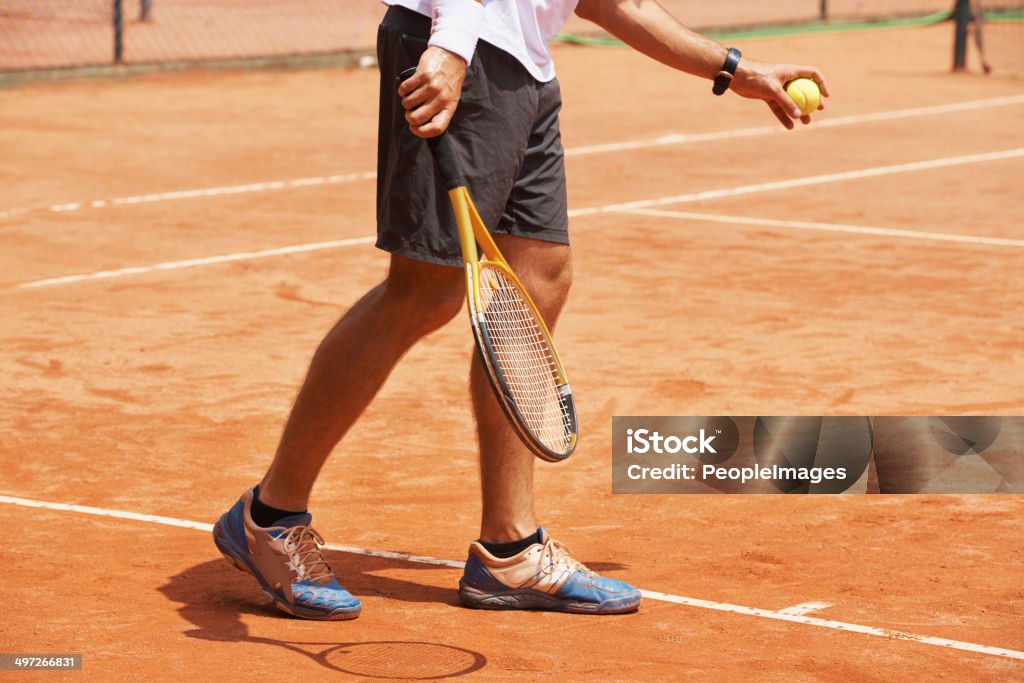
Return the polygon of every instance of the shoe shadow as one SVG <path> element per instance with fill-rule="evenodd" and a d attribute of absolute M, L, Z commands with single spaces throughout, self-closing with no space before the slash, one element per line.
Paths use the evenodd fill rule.
<path fill-rule="evenodd" d="M 612 573 L 628 569 L 630 565 L 614 562 L 597 562 L 583 561 L 587 568 L 600 574 Z"/>
<path fill-rule="evenodd" d="M 446 568 L 410 562 L 397 559 L 383 558 L 325 549 L 324 554 L 342 585 L 356 597 L 373 595 L 406 602 L 428 602 L 459 606 L 457 595 L 457 579 L 453 577 L 451 587 L 442 587 L 395 578 L 386 574 L 393 570 L 401 570 L 406 572 L 410 570 L 445 571 Z"/>
<path fill-rule="evenodd" d="M 359 641 L 297 642 L 252 635 L 242 619 L 243 615 L 292 619 L 274 608 L 252 577 L 239 572 L 223 559 L 219 558 L 190 567 L 172 577 L 158 590 L 169 600 L 178 604 L 178 613 L 195 627 L 185 632 L 186 637 L 218 642 L 246 642 L 282 648 L 302 655 L 326 669 L 363 678 L 426 680 L 463 676 L 483 669 L 489 660 L 481 653 L 447 644 L 418 641 Z M 386 575 L 388 570 L 434 569 L 392 559 L 361 556 L 329 550 L 325 553 L 343 585 L 356 596 L 377 595 L 408 602 L 429 602 L 458 605 L 455 590 L 392 578 Z"/>

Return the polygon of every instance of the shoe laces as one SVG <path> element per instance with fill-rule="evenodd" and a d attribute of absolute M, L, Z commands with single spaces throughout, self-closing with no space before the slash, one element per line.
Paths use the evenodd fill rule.
<path fill-rule="evenodd" d="M 542 570 L 549 575 L 557 570 L 568 572 L 582 571 L 590 577 L 595 574 L 581 562 L 573 558 L 568 547 L 550 537 L 545 543 L 542 550 Z"/>
<path fill-rule="evenodd" d="M 320 584 L 330 583 L 334 578 L 333 573 L 320 548 L 324 543 L 324 539 L 311 526 L 299 525 L 288 529 L 281 537 L 283 548 L 289 557 L 289 561 L 285 563 L 289 570 L 295 572 L 297 580 L 311 580 Z"/>

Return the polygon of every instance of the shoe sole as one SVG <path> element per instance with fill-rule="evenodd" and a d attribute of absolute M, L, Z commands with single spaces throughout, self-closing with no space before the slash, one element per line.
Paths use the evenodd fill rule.
<path fill-rule="evenodd" d="M 590 603 L 564 599 L 531 589 L 512 589 L 500 592 L 484 592 L 460 582 L 459 594 L 460 602 L 465 606 L 473 609 L 496 610 L 538 610 L 582 614 L 597 614 L 601 615 L 629 613 L 637 610 L 641 602 L 641 596 L 632 596 L 608 599 L 599 603 Z"/>
<path fill-rule="evenodd" d="M 271 600 L 274 606 L 281 611 L 292 616 L 310 620 L 319 620 L 334 621 L 349 620 L 357 618 L 361 612 L 361 605 L 351 608 L 342 608 L 329 613 L 320 612 L 287 603 L 272 591 L 248 560 L 237 552 L 232 541 L 221 529 L 220 519 L 214 526 L 212 534 L 217 548 L 235 569 L 252 576 L 258 581 L 263 591 Z"/>

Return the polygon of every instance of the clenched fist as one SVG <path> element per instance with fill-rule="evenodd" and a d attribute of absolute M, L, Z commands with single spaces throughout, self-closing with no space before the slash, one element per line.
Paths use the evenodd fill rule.
<path fill-rule="evenodd" d="M 398 90 L 410 129 L 417 137 L 428 138 L 438 136 L 446 130 L 454 114 L 460 98 L 467 65 L 461 57 L 442 48 L 431 45 L 421 56 L 415 74 L 403 82 Z"/>

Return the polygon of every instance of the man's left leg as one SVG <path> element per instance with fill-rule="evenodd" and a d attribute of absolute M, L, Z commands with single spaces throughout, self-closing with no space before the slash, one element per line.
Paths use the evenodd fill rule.
<path fill-rule="evenodd" d="M 617 613 L 635 610 L 640 604 L 640 592 L 626 583 L 598 576 L 570 557 L 568 551 L 537 527 L 534 510 L 533 471 L 537 459 L 523 444 L 498 403 L 478 357 L 473 357 L 470 384 L 478 431 L 483 505 L 480 540 L 471 544 L 465 574 L 460 583 L 460 598 L 466 606 L 488 609 L 539 609 L 591 613 Z M 532 297 L 546 323 L 553 330 L 564 304 L 573 278 L 569 245 L 506 235 L 495 235 L 496 242 Z"/>
<path fill-rule="evenodd" d="M 525 447 L 497 401 L 479 358 L 475 355 L 471 366 L 470 387 L 475 414 L 481 455 L 480 463 L 483 503 L 480 538 L 488 543 L 504 543 L 519 540 L 537 532 L 533 503 L 533 468 L 537 458 Z M 533 299 L 549 329 L 553 331 L 566 300 L 572 279 L 571 253 L 568 245 L 505 235 L 495 235 L 495 241 Z"/>

